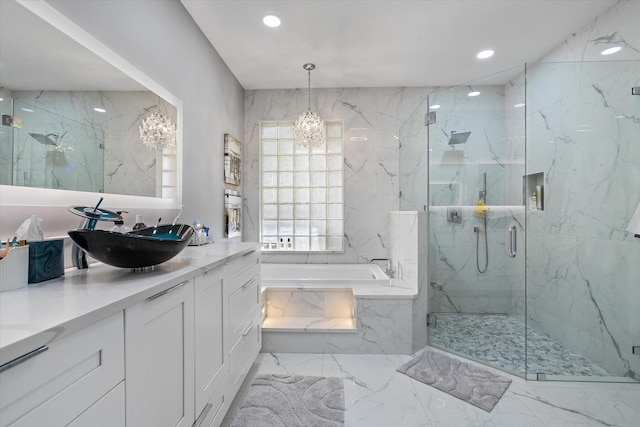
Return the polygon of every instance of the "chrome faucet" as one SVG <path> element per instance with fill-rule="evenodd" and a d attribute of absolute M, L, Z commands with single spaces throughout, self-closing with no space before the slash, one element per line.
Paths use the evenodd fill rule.
<path fill-rule="evenodd" d="M 370 260 L 370 264 L 374 262 L 375 261 L 386 261 L 385 274 L 390 278 L 394 278 L 395 274 L 395 272 L 393 269 L 392 263 L 390 259 L 384 258 L 375 258 Z"/>
<path fill-rule="evenodd" d="M 98 208 L 104 199 L 102 196 L 95 207 L 86 207 L 76 206 L 68 208 L 70 212 L 82 217 L 79 229 L 84 229 L 93 230 L 95 227 L 98 221 L 109 221 L 114 222 L 118 220 L 122 220 L 121 214 Z M 73 243 L 72 252 L 72 262 L 73 266 L 79 269 L 85 269 L 89 267 L 86 257 L 86 253 L 75 243 Z"/>

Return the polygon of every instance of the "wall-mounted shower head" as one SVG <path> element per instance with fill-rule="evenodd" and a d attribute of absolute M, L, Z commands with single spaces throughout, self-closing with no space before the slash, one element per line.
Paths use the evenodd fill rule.
<path fill-rule="evenodd" d="M 460 132 L 452 131 L 451 134 L 448 144 L 448 145 L 453 146 L 453 145 L 462 144 L 466 143 L 469 137 L 471 132 Z"/>
<path fill-rule="evenodd" d="M 39 142 L 45 145 L 49 145 L 58 146 L 58 139 L 59 135 L 56 133 L 50 133 L 46 135 L 42 134 L 30 133 L 28 134 Z"/>

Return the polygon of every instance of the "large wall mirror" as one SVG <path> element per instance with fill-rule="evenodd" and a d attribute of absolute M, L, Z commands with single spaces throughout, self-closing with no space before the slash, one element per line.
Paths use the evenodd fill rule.
<path fill-rule="evenodd" d="M 162 199 L 175 205 L 181 201 L 179 184 L 181 129 L 180 102 L 174 97 L 44 2 L 26 2 L 2 0 L 0 5 L 0 108 L 2 115 L 0 130 L 0 184 L 5 189 L 4 193 L 27 192 L 29 188 L 77 191 Z M 177 148 L 153 149 L 142 143 L 139 130 L 143 120 L 156 111 L 177 125 Z"/>

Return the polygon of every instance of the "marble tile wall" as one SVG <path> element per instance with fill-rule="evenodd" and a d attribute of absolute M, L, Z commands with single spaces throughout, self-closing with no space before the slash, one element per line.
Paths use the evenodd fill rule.
<path fill-rule="evenodd" d="M 640 61 L 581 63 L 543 63 L 534 65 L 527 70 L 527 164 L 531 169 L 545 173 L 545 210 L 527 214 L 527 300 L 529 325 L 602 366 L 613 375 L 628 376 L 640 379 L 640 358 L 631 354 L 632 346 L 640 344 L 640 313 L 637 309 L 640 293 L 637 285 L 640 274 L 640 242 L 624 230 L 640 200 L 640 153 L 638 149 L 640 97 L 631 96 L 631 87 L 639 83 Z"/>
<path fill-rule="evenodd" d="M 413 353 L 411 336 L 412 330 L 411 307 L 412 303 L 411 299 L 403 299 L 357 298 L 356 307 L 357 332 L 346 332 L 333 333 L 327 332 L 301 333 L 269 331 L 264 332 L 261 352 L 265 353 L 279 351 L 294 353 L 300 353 L 369 354 L 409 354 Z"/>
<path fill-rule="evenodd" d="M 14 91 L 15 115 L 22 118 L 22 128 L 15 129 L 15 152 L 13 156 L 13 181 L 20 185 L 146 196 L 156 197 L 158 189 L 156 163 L 156 151 L 148 148 L 139 142 L 139 126 L 147 111 L 160 110 L 176 121 L 176 109 L 151 92 L 114 92 L 62 91 Z M 29 133 L 58 133 L 59 148 L 41 144 L 31 137 Z M 10 159 L 3 148 L 0 164 L 7 166 Z M 93 107 L 103 107 L 107 113 L 94 112 Z M 23 111 L 24 107 L 34 112 Z"/>
<path fill-rule="evenodd" d="M 355 301 L 351 289 L 326 289 L 322 290 L 304 289 L 286 289 L 270 288 L 265 291 L 264 299 L 265 303 L 265 315 L 268 317 L 300 317 L 323 318 L 349 318 L 353 316 L 355 305 Z"/>
<path fill-rule="evenodd" d="M 344 120 L 344 253 L 328 254 L 297 254 L 293 253 L 264 255 L 263 262 L 358 263 L 367 262 L 373 258 L 386 258 L 388 245 L 388 213 L 399 208 L 399 147 L 397 132 L 401 125 L 426 96 L 428 88 L 353 88 L 349 89 L 312 89 L 312 107 L 323 119 Z M 244 178 L 244 240 L 259 240 L 259 125 L 261 120 L 295 120 L 299 114 L 307 109 L 307 91 L 302 89 L 292 90 L 248 90 L 245 95 Z M 366 129 L 367 141 L 351 141 L 351 136 L 361 136 L 362 128 Z"/>
<path fill-rule="evenodd" d="M 389 255 L 396 276 L 415 288 L 417 295 L 412 302 L 412 343 L 413 351 L 417 351 L 428 344 L 428 333 L 426 325 L 426 316 L 429 312 L 429 292 L 428 259 L 428 214 L 424 211 L 399 211 L 390 213 L 390 234 Z"/>

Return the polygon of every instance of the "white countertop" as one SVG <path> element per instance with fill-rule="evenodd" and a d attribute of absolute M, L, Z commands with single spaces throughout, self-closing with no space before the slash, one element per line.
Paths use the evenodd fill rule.
<path fill-rule="evenodd" d="M 37 284 L 30 284 L 25 288 L 0 293 L 0 365 L 50 343 L 54 340 L 77 331 L 92 323 L 105 318 L 215 266 L 262 247 L 260 243 L 236 243 L 228 242 L 186 248 L 179 255 L 147 272 L 136 272 L 103 264 L 95 264 L 86 269 L 67 269 L 62 277 Z"/>

